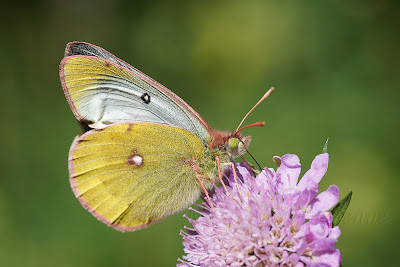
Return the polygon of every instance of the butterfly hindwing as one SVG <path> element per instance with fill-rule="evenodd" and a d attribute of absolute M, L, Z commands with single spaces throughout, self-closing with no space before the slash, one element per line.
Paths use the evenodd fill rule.
<path fill-rule="evenodd" d="M 129 231 L 144 227 L 186 207 L 199 197 L 201 190 L 195 175 L 200 171 L 187 162 L 204 162 L 205 154 L 203 145 L 198 137 L 192 133 L 183 129 L 171 126 L 149 123 L 121 123 L 109 126 L 99 130 L 92 130 L 76 138 L 71 148 L 69 160 L 71 184 L 75 194 L 83 205 L 99 219 L 111 226 L 123 231 Z"/>

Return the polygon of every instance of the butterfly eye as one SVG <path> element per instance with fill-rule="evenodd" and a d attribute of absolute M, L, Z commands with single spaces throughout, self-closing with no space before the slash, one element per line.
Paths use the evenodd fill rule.
<path fill-rule="evenodd" d="M 235 138 L 229 138 L 228 143 L 228 144 L 230 151 L 236 150 L 238 148 L 239 144 L 239 139 Z"/>

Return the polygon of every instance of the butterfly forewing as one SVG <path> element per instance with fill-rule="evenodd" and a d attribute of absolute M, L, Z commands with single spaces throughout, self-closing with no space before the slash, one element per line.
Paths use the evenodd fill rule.
<path fill-rule="evenodd" d="M 188 162 L 193 161 L 204 161 L 205 154 L 203 145 L 198 137 L 192 133 L 183 129 L 164 125 L 148 123 L 122 123 L 112 125 L 100 130 L 91 130 L 75 140 L 72 146 L 69 159 L 71 183 L 75 194 L 83 205 L 99 219 L 116 228 L 123 231 L 129 231 L 144 227 L 188 206 L 200 196 L 200 186 L 196 178 L 199 170 L 195 170 Z"/>
<path fill-rule="evenodd" d="M 205 121 L 188 105 L 181 99 L 169 90 L 123 61 L 117 58 L 103 49 L 86 43 L 75 42 L 68 45 L 66 51 L 66 56 L 62 61 L 60 67 L 60 75 L 66 96 L 73 111 L 78 120 L 86 122 L 93 128 L 100 128 L 115 123 L 135 121 L 142 122 L 159 123 L 179 127 L 187 130 L 198 136 L 204 144 L 209 143 L 211 129 Z"/>

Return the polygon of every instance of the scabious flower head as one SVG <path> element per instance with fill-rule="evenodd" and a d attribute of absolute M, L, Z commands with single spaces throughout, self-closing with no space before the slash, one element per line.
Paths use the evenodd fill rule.
<path fill-rule="evenodd" d="M 240 164 L 236 166 L 239 178 L 238 184 L 235 183 L 233 173 L 227 173 L 228 191 L 235 200 L 230 197 L 225 190 L 217 187 L 211 198 L 213 206 L 206 202 L 202 204 L 201 216 L 196 220 L 187 217 L 193 228 L 188 228 L 187 232 L 182 231 L 185 256 L 177 266 L 332 266 L 339 266 L 341 262 L 341 255 L 339 250 L 334 247 L 341 233 L 338 226 L 332 227 L 332 215 L 328 210 L 339 201 L 339 190 L 337 186 L 331 186 L 325 191 L 318 195 L 318 184 L 327 170 L 329 158 L 328 153 L 323 153 L 315 158 L 310 168 L 298 182 L 301 167 L 299 159 L 296 155 L 290 154 L 273 158 L 278 166 L 277 170 L 265 168 L 255 179 L 252 171 Z"/>

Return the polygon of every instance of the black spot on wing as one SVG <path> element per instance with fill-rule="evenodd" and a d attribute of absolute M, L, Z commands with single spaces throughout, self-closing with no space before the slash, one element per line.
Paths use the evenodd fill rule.
<path fill-rule="evenodd" d="M 141 99 L 142 99 L 144 103 L 149 104 L 151 100 L 150 95 L 148 93 L 144 93 L 141 97 Z"/>

